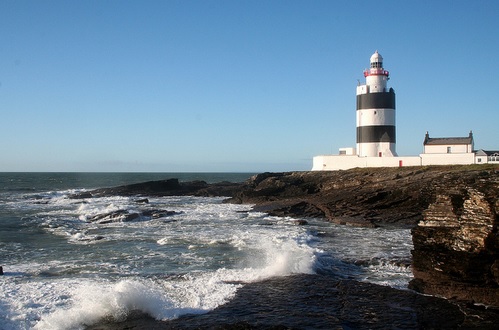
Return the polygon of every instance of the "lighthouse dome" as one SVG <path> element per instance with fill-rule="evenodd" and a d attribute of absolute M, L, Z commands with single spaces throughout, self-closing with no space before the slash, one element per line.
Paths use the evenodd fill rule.
<path fill-rule="evenodd" d="M 382 57 L 378 52 L 377 49 L 373 55 L 372 55 L 370 59 L 370 63 L 374 63 L 376 62 L 381 63 L 383 62 L 383 58 Z"/>

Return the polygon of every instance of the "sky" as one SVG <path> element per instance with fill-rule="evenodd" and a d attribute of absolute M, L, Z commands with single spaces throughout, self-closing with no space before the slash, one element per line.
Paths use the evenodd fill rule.
<path fill-rule="evenodd" d="M 105 1 L 0 0 L 0 171 L 101 172 L 249 172 L 311 170 L 314 155 L 337 154 L 340 147 L 356 147 L 356 85 L 365 82 L 362 71 L 369 67 L 369 58 L 377 49 L 384 59 L 384 68 L 390 72 L 389 86 L 396 91 L 397 153 L 402 156 L 419 155 L 426 130 L 433 137 L 467 136 L 473 130 L 476 149 L 499 150 L 499 89 L 496 77 L 499 73 L 499 1 L 366 1 L 218 0 Z"/>

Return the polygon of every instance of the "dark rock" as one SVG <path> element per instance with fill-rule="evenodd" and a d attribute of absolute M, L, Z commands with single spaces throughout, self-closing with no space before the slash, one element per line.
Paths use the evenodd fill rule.
<path fill-rule="evenodd" d="M 456 304 L 444 299 L 420 295 L 410 291 L 401 291 L 388 287 L 348 280 L 342 280 L 320 275 L 294 275 L 247 284 L 237 291 L 236 295 L 231 301 L 205 314 L 199 315 L 185 315 L 170 321 L 158 321 L 139 313 L 131 313 L 131 317 L 124 322 L 106 320 L 97 325 L 89 327 L 89 329 L 250 329 L 426 329 L 496 329 L 499 321 L 499 313 L 495 310 L 480 308 L 472 304 Z"/>
<path fill-rule="evenodd" d="M 139 199 L 135 201 L 136 203 L 143 204 L 147 204 L 149 203 L 149 199 L 145 198 L 141 199 Z"/>
<path fill-rule="evenodd" d="M 102 214 L 100 214 L 96 215 L 87 219 L 88 222 L 95 222 L 103 224 L 113 222 L 126 222 L 136 220 L 140 218 L 140 214 L 136 213 L 130 213 L 129 211 L 125 210 L 119 210 L 111 212 Z"/>
<path fill-rule="evenodd" d="M 72 199 L 80 199 L 93 198 L 93 195 L 89 192 L 82 192 L 84 193 L 79 193 L 70 195 L 69 198 Z"/>
<path fill-rule="evenodd" d="M 181 214 L 183 214 L 183 212 L 179 212 L 166 210 L 147 210 L 142 213 L 142 215 L 146 217 L 150 217 L 152 219 L 156 219 L 171 216 Z"/>
<path fill-rule="evenodd" d="M 156 219 L 175 215 L 184 213 L 180 212 L 158 209 L 154 209 L 152 210 L 147 210 L 140 212 L 130 212 L 127 210 L 119 210 L 107 213 L 101 214 L 96 215 L 87 219 L 88 222 L 96 222 L 102 224 L 113 222 L 128 222 L 142 220 Z"/>
<path fill-rule="evenodd" d="M 179 182 L 176 178 L 164 180 L 152 181 L 109 188 L 102 188 L 87 192 L 69 196 L 69 198 L 78 199 L 96 197 L 119 196 L 187 196 L 185 195 L 196 196 L 210 197 L 221 196 L 230 197 L 241 187 L 241 183 L 236 183 L 224 182 L 209 184 L 204 181 Z M 146 199 L 141 199 L 140 201 L 145 202 Z"/>
<path fill-rule="evenodd" d="M 307 217 L 323 218 L 326 213 L 311 203 L 306 201 L 290 201 L 292 202 L 288 205 L 281 203 L 280 205 L 277 203 L 266 203 L 266 205 L 269 209 L 267 212 L 269 215 L 276 216 L 299 215 Z"/>
<path fill-rule="evenodd" d="M 141 218 L 141 215 L 137 213 L 129 213 L 125 215 L 122 220 L 124 222 L 128 222 L 137 220 Z"/>
<path fill-rule="evenodd" d="M 4 267 L 0 266 L 0 276 L 3 275 L 4 275 L 3 268 Z"/>

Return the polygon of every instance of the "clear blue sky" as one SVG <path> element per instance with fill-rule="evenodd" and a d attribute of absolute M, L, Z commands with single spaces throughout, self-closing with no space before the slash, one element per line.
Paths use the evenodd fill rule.
<path fill-rule="evenodd" d="M 397 94 L 397 152 L 401 155 L 416 155 L 421 152 L 425 131 L 433 137 L 465 136 L 473 129 L 476 148 L 499 150 L 499 83 L 499 1 L 276 1 L 270 0 L 233 1 L 187 1 L 46 1 L 0 0 L 0 171 L 269 171 L 310 170 L 313 155 L 337 153 L 339 147 L 355 147 L 355 96 L 357 79 L 364 83 L 363 70 L 368 67 L 371 54 L 377 49 L 384 58 L 384 65 L 391 75 L 390 85 Z"/>

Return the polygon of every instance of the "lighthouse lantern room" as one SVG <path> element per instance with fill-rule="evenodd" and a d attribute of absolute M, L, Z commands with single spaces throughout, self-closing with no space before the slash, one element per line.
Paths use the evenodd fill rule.
<path fill-rule="evenodd" d="M 396 140 L 395 117 L 395 94 L 393 88 L 387 89 L 387 82 L 389 79 L 389 72 L 383 69 L 383 58 L 376 50 L 370 59 L 370 68 L 364 71 L 364 75 L 366 79 L 366 84 L 357 86 L 357 107 L 356 115 L 357 137 L 357 155 L 361 157 L 391 157 L 396 156 L 395 146 Z"/>

